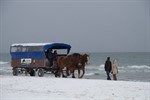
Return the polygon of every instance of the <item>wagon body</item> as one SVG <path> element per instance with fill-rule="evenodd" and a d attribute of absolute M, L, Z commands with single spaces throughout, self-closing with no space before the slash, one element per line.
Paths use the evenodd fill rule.
<path fill-rule="evenodd" d="M 13 67 L 13 71 L 16 71 L 16 69 L 32 69 L 36 70 L 40 68 L 42 68 L 46 70 L 50 70 L 50 72 L 52 68 L 50 68 L 50 62 L 48 61 L 47 54 L 46 54 L 48 50 L 57 50 L 58 56 L 66 55 L 70 52 L 71 46 L 69 44 L 61 43 L 20 43 L 16 44 L 12 44 L 10 47 L 11 61 L 11 66 Z"/>

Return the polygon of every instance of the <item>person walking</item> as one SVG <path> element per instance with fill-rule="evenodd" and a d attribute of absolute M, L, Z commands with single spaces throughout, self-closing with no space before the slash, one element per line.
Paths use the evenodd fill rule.
<path fill-rule="evenodd" d="M 117 80 L 118 68 L 117 60 L 114 59 L 112 62 L 112 71 L 111 72 L 113 76 L 113 80 Z"/>
<path fill-rule="evenodd" d="M 112 64 L 110 60 L 110 57 L 107 57 L 107 60 L 105 62 L 105 66 L 104 66 L 107 76 L 107 80 L 111 80 L 110 73 L 112 69 Z"/>

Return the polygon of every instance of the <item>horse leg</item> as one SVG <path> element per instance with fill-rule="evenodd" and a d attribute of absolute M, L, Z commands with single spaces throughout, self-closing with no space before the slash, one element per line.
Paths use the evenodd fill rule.
<path fill-rule="evenodd" d="M 64 75 L 63 70 L 64 69 L 61 69 L 62 77 L 68 77 Z"/>
<path fill-rule="evenodd" d="M 75 78 L 74 71 L 72 73 L 72 78 Z"/>
<path fill-rule="evenodd" d="M 62 72 L 63 77 L 67 78 L 68 74 L 67 76 L 68 70 L 67 66 L 64 66 L 62 70 Z M 67 70 L 63 70 L 65 68 Z M 64 73 L 65 73 L 65 74 L 64 75 Z"/>
<path fill-rule="evenodd" d="M 78 78 L 80 78 L 80 68 L 78 68 Z"/>
<path fill-rule="evenodd" d="M 70 69 L 66 68 L 66 75 L 69 76 L 70 75 L 69 70 Z"/>
<path fill-rule="evenodd" d="M 84 75 L 85 71 L 84 67 L 82 70 L 83 72 L 80 78 L 82 78 Z"/>
<path fill-rule="evenodd" d="M 57 76 L 58 74 L 60 78 L 61 77 L 61 73 L 63 78 L 63 72 L 62 71 L 63 67 L 61 66 L 60 65 L 57 73 Z"/>
<path fill-rule="evenodd" d="M 59 75 L 58 76 L 59 72 L 58 74 L 59 70 L 59 69 L 58 67 L 54 73 L 55 77 L 58 77 Z"/>
<path fill-rule="evenodd" d="M 59 66 L 57 74 L 57 76 L 61 77 L 61 74 L 62 66 Z"/>
<path fill-rule="evenodd" d="M 71 73 L 72 71 L 72 78 L 75 78 L 74 71 L 75 73 L 75 69 L 72 69 Z"/>

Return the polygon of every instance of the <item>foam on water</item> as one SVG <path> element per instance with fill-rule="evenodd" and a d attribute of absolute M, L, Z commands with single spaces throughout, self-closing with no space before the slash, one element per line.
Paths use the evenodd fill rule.
<path fill-rule="evenodd" d="M 132 65 L 128 66 L 118 66 L 119 73 L 120 72 L 124 73 L 127 72 L 135 72 L 133 71 L 138 72 L 150 72 L 150 66 L 144 65 Z M 87 72 L 90 72 L 86 75 L 95 75 L 94 73 L 106 71 L 104 69 L 104 64 L 100 64 L 99 66 L 93 65 L 89 65 L 85 67 Z M 92 74 L 91 73 L 92 71 Z"/>
<path fill-rule="evenodd" d="M 142 69 L 150 69 L 150 66 L 142 65 L 133 65 L 131 66 L 126 66 L 129 68 Z"/>
<path fill-rule="evenodd" d="M 84 75 L 89 76 L 91 76 L 95 74 L 93 73 L 87 73 Z"/>
<path fill-rule="evenodd" d="M 0 65 L 6 64 L 10 63 L 8 62 L 0 61 Z"/>

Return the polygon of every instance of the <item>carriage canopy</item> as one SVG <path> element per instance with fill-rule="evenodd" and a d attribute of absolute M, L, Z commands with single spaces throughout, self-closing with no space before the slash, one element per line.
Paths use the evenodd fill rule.
<path fill-rule="evenodd" d="M 27 58 L 41 59 L 45 59 L 45 52 L 50 49 L 52 49 L 53 51 L 53 49 L 57 50 L 58 54 L 66 54 L 64 53 L 68 54 L 70 52 L 71 46 L 69 44 L 61 43 L 19 43 L 15 44 L 12 44 L 10 47 L 10 53 L 12 57 L 12 59 L 16 59 Z"/>

